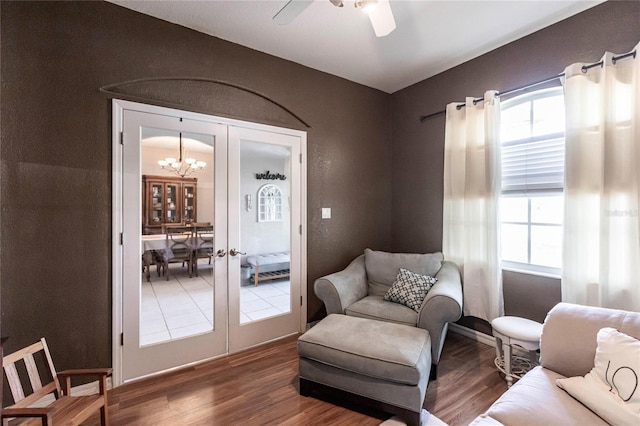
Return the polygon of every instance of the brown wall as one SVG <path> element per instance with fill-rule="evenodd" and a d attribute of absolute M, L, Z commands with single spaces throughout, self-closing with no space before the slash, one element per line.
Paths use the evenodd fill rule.
<path fill-rule="evenodd" d="M 306 130 L 308 134 L 308 318 L 319 319 L 325 310 L 311 289 L 315 278 L 344 267 L 367 247 L 389 249 L 391 233 L 391 173 L 389 167 L 389 98 L 388 94 L 104 2 L 1 2 L 1 146 L 0 241 L 2 335 L 10 337 L 4 352 L 12 351 L 46 336 L 58 369 L 111 365 L 111 261 L 111 99 L 98 89 L 106 85 L 140 78 L 183 76 L 222 80 L 259 92 L 288 108 L 312 126 L 307 128 L 265 100 L 236 89 L 205 83 L 153 83 L 125 88 L 124 92 L 158 100 L 158 104 L 178 105 L 184 109 Z M 320 220 L 320 207 L 332 207 L 332 220 Z"/>
<path fill-rule="evenodd" d="M 597 62 L 606 50 L 618 53 L 625 53 L 631 50 L 640 39 L 640 1 L 609 1 L 488 53 L 391 95 L 391 112 L 393 161 L 392 246 L 395 251 L 433 251 L 442 249 L 442 214 L 444 146 L 444 114 L 420 123 L 419 116 L 442 110 L 447 103 L 462 101 L 468 96 L 481 97 L 486 90 L 493 89 L 503 91 L 547 78 L 562 72 L 567 65 L 576 62 Z M 542 321 L 549 308 L 560 301 L 560 280 L 539 278 L 515 273 L 504 273 L 505 312 Z"/>
<path fill-rule="evenodd" d="M 638 41 L 640 2 L 605 4 L 391 95 L 106 3 L 98 2 L 2 2 L 1 6 L 0 195 L 0 249 L 1 335 L 10 337 L 5 349 L 11 351 L 46 336 L 59 369 L 111 364 L 111 101 L 99 87 L 138 78 L 185 76 L 223 80 L 263 94 L 292 110 L 310 125 L 308 129 L 273 105 L 245 92 L 204 83 L 155 83 L 123 89 L 123 93 L 154 99 L 159 104 L 308 131 L 308 270 L 309 320 L 319 319 L 325 311 L 311 290 L 315 278 L 342 268 L 366 247 L 404 251 L 432 251 L 441 249 L 444 118 L 440 117 L 421 124 L 417 116 L 442 109 L 446 103 L 491 89 L 503 90 L 560 72 L 569 62 L 597 60 L 605 49 L 624 53 Z M 558 298 L 558 291 L 544 292 L 539 289 L 557 286 L 553 281 L 532 285 L 527 277 L 505 276 L 507 312 L 536 317 Z M 320 220 L 320 207 L 332 207 L 332 220 Z M 533 310 L 529 302 L 534 292 L 537 301 Z"/>

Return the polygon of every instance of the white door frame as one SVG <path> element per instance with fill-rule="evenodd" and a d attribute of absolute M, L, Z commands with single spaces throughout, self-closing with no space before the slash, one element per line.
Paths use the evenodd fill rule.
<path fill-rule="evenodd" d="M 183 117 L 191 120 L 211 122 L 225 125 L 265 131 L 300 137 L 301 164 L 300 183 L 301 190 L 300 203 L 300 221 L 302 225 L 300 251 L 300 274 L 299 278 L 302 301 L 299 332 L 305 331 L 307 322 L 307 199 L 306 195 L 307 181 L 306 177 L 307 159 L 306 132 L 267 125 L 155 106 L 117 99 L 113 99 L 112 104 L 112 267 L 112 335 L 113 383 L 114 387 L 122 384 L 123 353 L 121 343 L 121 334 L 123 330 L 123 313 L 122 309 L 123 297 L 122 291 L 123 271 L 121 234 L 123 229 L 123 219 L 122 215 L 123 153 L 122 139 L 124 110 L 129 110 L 173 116 Z"/>

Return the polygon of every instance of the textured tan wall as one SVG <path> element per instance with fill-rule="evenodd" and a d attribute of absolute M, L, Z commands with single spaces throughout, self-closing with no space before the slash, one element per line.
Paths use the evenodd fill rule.
<path fill-rule="evenodd" d="M 419 116 L 442 110 L 449 102 L 464 101 L 466 96 L 482 96 L 486 90 L 495 89 L 502 91 L 521 86 L 561 73 L 567 65 L 576 62 L 597 62 L 606 50 L 621 53 L 629 52 L 640 39 L 640 1 L 609 1 L 602 4 L 407 88 L 391 95 L 391 110 L 393 163 L 392 246 L 395 251 L 434 251 L 442 249 L 442 210 L 443 188 L 444 138 L 445 119 L 444 114 L 420 124 Z M 559 280 L 540 279 L 513 273 L 504 273 L 506 311 L 511 314 L 544 319 L 547 308 L 560 301 Z M 539 291 L 541 282 L 551 286 L 549 291 Z"/>
<path fill-rule="evenodd" d="M 142 78 L 193 77 L 222 80 L 263 94 L 294 112 L 312 126 L 308 129 L 273 104 L 244 91 L 203 82 L 153 82 L 119 89 L 124 93 L 155 99 L 162 105 L 179 105 L 188 110 L 301 129 L 308 131 L 308 318 L 319 319 L 325 310 L 311 289 L 315 278 L 341 268 L 367 247 L 387 249 L 390 243 L 391 215 L 391 187 L 388 94 L 104 2 L 1 2 L 1 183 L 0 201 L 2 212 L 0 227 L 2 336 L 10 336 L 5 348 L 8 352 L 46 336 L 59 369 L 111 365 L 111 159 L 111 100 L 98 89 L 105 85 Z M 332 207 L 333 219 L 320 221 L 320 207 Z"/>
<path fill-rule="evenodd" d="M 1 50 L 0 149 L 0 253 L 1 335 L 10 337 L 5 349 L 11 351 L 44 336 L 49 338 L 58 368 L 102 366 L 111 364 L 111 105 L 109 96 L 98 91 L 103 85 L 143 78 L 181 76 L 223 80 L 261 93 L 292 110 L 310 125 L 309 129 L 265 100 L 237 89 L 204 83 L 149 83 L 120 89 L 125 93 L 155 99 L 159 105 L 182 105 L 183 109 L 308 130 L 308 268 L 309 320 L 319 319 L 325 311 L 312 292 L 314 279 L 344 267 L 366 247 L 404 251 L 432 251 L 441 249 L 444 118 L 420 124 L 417 116 L 442 109 L 446 103 L 493 88 L 504 90 L 561 71 L 566 64 L 580 60 L 597 60 L 604 50 L 627 51 L 639 40 L 639 2 L 609 2 L 390 96 L 384 93 L 106 3 L 98 2 L 2 2 L 0 11 Z M 510 304 L 521 307 L 531 295 L 526 278 L 515 283 L 525 291 L 511 291 Z M 332 207 L 333 220 L 320 219 L 320 207 Z M 542 300 L 534 315 L 554 300 Z M 558 298 L 553 291 L 542 298 Z"/>

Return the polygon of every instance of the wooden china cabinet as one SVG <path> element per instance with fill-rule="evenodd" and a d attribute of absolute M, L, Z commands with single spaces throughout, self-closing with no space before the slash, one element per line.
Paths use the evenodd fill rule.
<path fill-rule="evenodd" d="M 188 224 L 196 221 L 197 178 L 186 178 L 150 175 L 142 175 L 142 234 L 162 234 L 162 225 L 173 224 Z"/>

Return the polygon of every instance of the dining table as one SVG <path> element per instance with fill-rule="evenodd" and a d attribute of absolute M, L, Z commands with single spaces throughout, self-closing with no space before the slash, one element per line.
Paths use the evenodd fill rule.
<path fill-rule="evenodd" d="M 161 252 L 165 250 L 167 246 L 166 241 L 166 234 L 154 234 L 150 235 L 141 235 L 141 245 L 143 266 L 144 271 L 147 282 L 150 282 L 150 268 L 153 261 L 153 251 L 159 251 Z"/>
<path fill-rule="evenodd" d="M 167 243 L 167 234 L 150 234 L 148 235 L 141 235 L 141 244 L 142 258 L 145 276 L 148 282 L 150 282 L 150 268 L 153 262 L 153 252 L 159 252 L 164 255 L 168 248 Z M 204 234 L 204 238 L 199 237 L 197 240 L 193 239 L 189 242 L 194 249 L 199 247 L 201 243 L 206 241 L 208 242 L 212 241 L 213 235 L 208 233 Z"/>
<path fill-rule="evenodd" d="M 166 248 L 166 234 L 155 234 L 151 235 L 141 235 L 141 246 L 143 252 L 154 250 L 162 250 Z"/>

